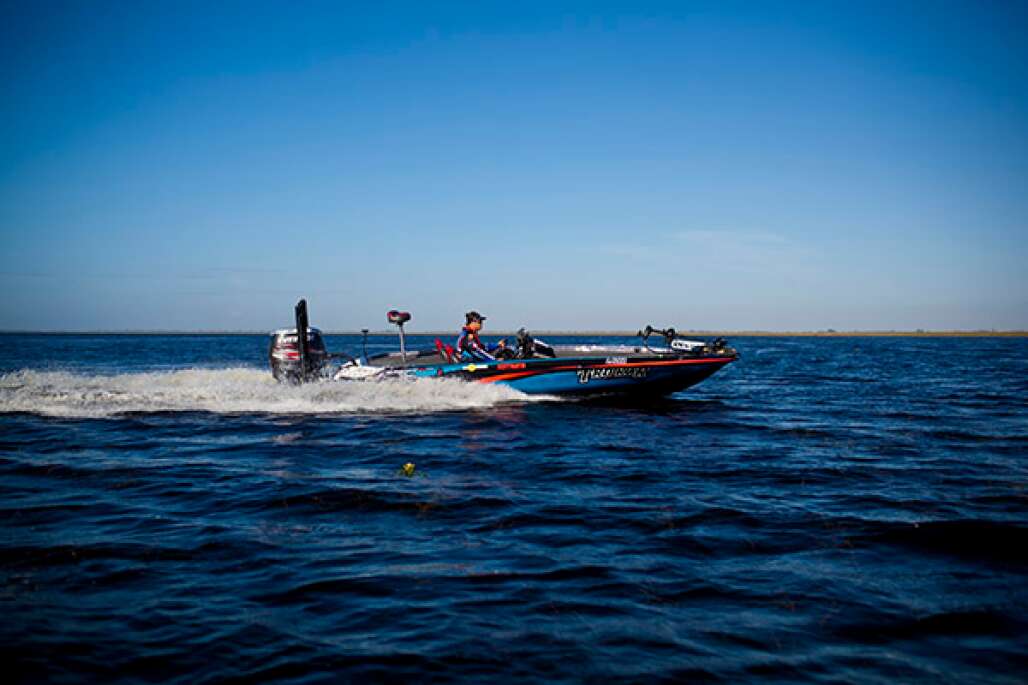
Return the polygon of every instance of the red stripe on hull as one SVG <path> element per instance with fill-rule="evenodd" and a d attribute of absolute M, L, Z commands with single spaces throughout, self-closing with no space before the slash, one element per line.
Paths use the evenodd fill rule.
<path fill-rule="evenodd" d="M 663 361 L 606 364 L 608 363 L 581 365 L 569 365 L 529 371 L 495 375 L 475 380 L 481 383 L 488 383 L 521 378 L 559 371 L 574 371 L 588 369 L 669 366 L 678 366 L 690 364 L 725 364 L 736 360 L 734 358 L 727 357 L 714 359 L 698 359 Z"/>

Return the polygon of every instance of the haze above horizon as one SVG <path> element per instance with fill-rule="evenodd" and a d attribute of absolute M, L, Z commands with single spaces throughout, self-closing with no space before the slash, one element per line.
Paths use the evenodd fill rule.
<path fill-rule="evenodd" d="M 486 313 L 491 329 L 632 330 L 649 323 L 701 330 L 1026 330 L 1028 322 L 1028 5 L 1021 3 L 528 3 L 256 4 L 72 2 L 9 4 L 0 9 L 0 306 L 0 330 L 267 330 L 289 325 L 296 299 L 309 299 L 313 323 L 326 330 L 382 329 L 387 308 L 410 309 L 422 330 L 454 330 L 469 308 Z"/>

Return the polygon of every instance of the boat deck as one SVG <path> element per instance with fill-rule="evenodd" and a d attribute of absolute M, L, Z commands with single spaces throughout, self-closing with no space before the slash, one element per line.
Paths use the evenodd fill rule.
<path fill-rule="evenodd" d="M 636 345 L 558 345 L 552 347 L 556 359 L 569 358 L 594 358 L 598 360 L 605 360 L 611 357 L 625 358 L 634 357 L 643 357 L 651 359 L 655 357 L 665 356 L 672 358 L 683 356 L 683 352 L 663 347 L 647 347 Z M 408 350 L 406 354 L 406 364 L 413 366 L 431 366 L 451 363 L 443 358 L 437 351 L 433 350 Z M 378 367 L 397 367 L 403 365 L 404 359 L 399 350 L 391 353 L 375 355 L 369 359 L 368 365 Z M 536 355 L 530 359 L 537 360 L 552 359 L 550 357 Z M 525 361 L 520 359 L 496 361 Z M 701 356 L 699 350 L 693 354 Z"/>

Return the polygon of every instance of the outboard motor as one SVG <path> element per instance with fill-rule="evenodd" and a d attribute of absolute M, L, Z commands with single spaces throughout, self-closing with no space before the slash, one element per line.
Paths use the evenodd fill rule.
<path fill-rule="evenodd" d="M 269 348 L 269 360 L 275 380 L 301 383 L 316 378 L 324 373 L 329 357 L 320 330 L 308 326 L 306 300 L 300 300 L 295 308 L 296 328 L 279 330 L 272 333 Z"/>

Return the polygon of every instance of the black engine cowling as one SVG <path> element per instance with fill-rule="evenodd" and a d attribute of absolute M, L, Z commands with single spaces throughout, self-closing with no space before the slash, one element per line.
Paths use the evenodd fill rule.
<path fill-rule="evenodd" d="M 327 367 L 329 356 L 319 329 L 307 328 L 306 360 L 302 358 L 299 342 L 299 337 L 296 330 L 281 330 L 272 334 L 269 349 L 269 359 L 273 375 L 276 380 L 297 383 L 319 377 Z"/>

